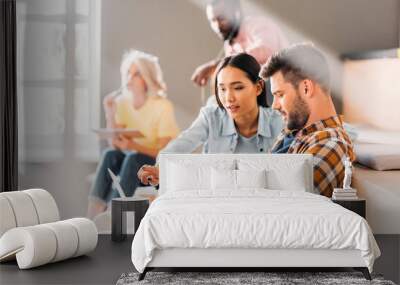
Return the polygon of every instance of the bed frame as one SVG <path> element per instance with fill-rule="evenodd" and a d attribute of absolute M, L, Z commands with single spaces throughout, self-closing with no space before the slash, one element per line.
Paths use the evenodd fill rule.
<path fill-rule="evenodd" d="M 340 250 L 318 249 L 270 249 L 236 248 L 210 248 L 206 249 L 190 248 L 170 248 L 168 249 L 159 249 L 155 250 L 153 258 L 144 270 L 139 276 L 139 281 L 144 279 L 147 272 L 155 269 L 166 268 L 182 268 L 189 269 L 200 268 L 212 271 L 219 268 L 229 268 L 229 271 L 250 271 L 255 268 L 257 269 L 286 268 L 290 270 L 290 268 L 339 268 L 349 267 L 362 272 L 367 281 L 372 279 L 359 250 Z M 166 160 L 175 159 L 193 158 L 194 154 L 165 154 L 160 156 L 160 193 L 163 194 L 163 185 L 167 184 Z M 285 157 L 292 159 L 296 156 L 296 159 L 304 160 L 307 166 L 305 170 L 305 176 L 308 177 L 309 192 L 313 192 L 313 167 L 311 155 L 301 155 L 291 154 L 289 155 L 279 154 L 279 159 Z M 247 158 L 252 157 L 272 160 L 277 159 L 277 155 L 269 154 L 246 154 L 240 155 L 224 154 L 222 158 L 238 158 L 243 157 Z M 211 165 L 214 159 L 220 159 L 222 155 L 211 155 L 197 155 L 196 160 L 207 160 Z"/>
<path fill-rule="evenodd" d="M 354 270 L 361 271 L 367 280 L 372 279 L 359 250 L 331 250 L 309 249 L 204 249 L 194 249 L 170 248 L 172 249 L 156 250 L 154 253 L 153 259 L 139 276 L 139 281 L 145 278 L 146 273 L 157 268 L 182 268 L 189 269 L 200 268 L 212 271 L 219 268 L 227 268 L 242 272 L 245 271 L 251 271 L 255 268 L 260 271 L 273 268 L 284 268 L 288 270 L 295 268 L 308 268 L 312 269 L 317 268 L 353 268 Z"/>

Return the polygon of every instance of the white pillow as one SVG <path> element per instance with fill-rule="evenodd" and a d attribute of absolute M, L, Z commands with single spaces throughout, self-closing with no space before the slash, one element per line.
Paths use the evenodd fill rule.
<path fill-rule="evenodd" d="M 237 178 L 237 188 L 266 188 L 267 186 L 267 180 L 266 171 L 267 170 L 264 169 L 260 170 L 236 170 Z"/>
<path fill-rule="evenodd" d="M 400 169 L 400 144 L 396 145 L 382 144 L 374 144 L 358 143 L 354 143 L 354 150 L 355 148 L 357 162 L 363 165 L 376 170 L 389 170 Z"/>
<path fill-rule="evenodd" d="M 308 165 L 304 158 L 294 155 L 284 155 L 278 154 L 270 156 L 270 159 L 252 159 L 246 158 L 237 160 L 238 169 L 241 170 L 253 171 L 262 169 L 266 169 L 266 179 L 267 189 L 274 190 L 306 191 L 310 186 Z"/>
<path fill-rule="evenodd" d="M 192 161 L 189 159 L 183 159 L 181 160 L 177 160 L 169 161 L 167 165 L 167 171 L 168 175 L 167 180 L 167 191 L 174 191 L 197 190 L 211 190 L 211 169 L 213 168 L 226 170 L 230 170 L 234 169 L 235 165 L 235 160 L 226 160 L 216 161 L 211 164 L 206 161 L 199 163 L 199 161 Z"/>
<path fill-rule="evenodd" d="M 211 189 L 214 190 L 236 190 L 236 170 L 217 169 L 213 167 L 211 169 Z"/>
<path fill-rule="evenodd" d="M 168 166 L 168 179 L 169 183 L 168 188 L 171 191 L 183 191 L 191 189 L 206 189 L 210 188 L 210 180 L 208 179 L 209 175 L 209 168 L 205 167 L 196 167 L 192 165 L 176 163 L 171 162 Z"/>
<path fill-rule="evenodd" d="M 300 191 L 306 191 L 306 183 L 307 183 L 304 172 L 304 163 L 298 163 L 287 169 L 271 169 L 266 172 L 267 176 L 267 188 L 273 190 L 277 190 Z"/>
<path fill-rule="evenodd" d="M 243 188 L 266 188 L 266 173 L 265 169 L 261 170 L 230 170 L 218 169 L 212 168 L 211 173 L 211 187 L 214 191 L 217 190 L 231 190 L 229 191 L 237 190 Z"/>

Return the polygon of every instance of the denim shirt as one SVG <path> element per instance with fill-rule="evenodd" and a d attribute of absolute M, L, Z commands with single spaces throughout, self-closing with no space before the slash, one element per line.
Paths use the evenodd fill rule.
<path fill-rule="evenodd" d="M 203 153 L 235 153 L 239 133 L 238 135 L 233 119 L 228 114 L 226 110 L 214 105 L 201 108 L 199 115 L 189 128 L 184 131 L 174 140 L 169 143 L 160 153 L 190 153 L 197 149 L 199 146 L 203 145 Z M 259 107 L 259 113 L 257 137 L 255 141 L 258 152 L 270 152 L 275 140 L 280 133 L 283 127 L 283 123 L 280 114 L 269 108 Z"/>

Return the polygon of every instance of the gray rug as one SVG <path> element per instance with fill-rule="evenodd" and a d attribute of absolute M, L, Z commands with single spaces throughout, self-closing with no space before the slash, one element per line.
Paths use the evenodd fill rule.
<path fill-rule="evenodd" d="M 151 284 L 155 284 L 159 285 L 168 284 L 176 285 L 191 284 L 211 284 L 215 285 L 220 284 L 226 285 L 237 284 L 253 284 L 284 285 L 311 284 L 344 285 L 348 284 L 354 285 L 363 284 L 396 285 L 392 281 L 384 280 L 381 275 L 372 275 L 373 281 L 366 280 L 360 272 L 270 272 L 148 272 L 144 280 L 138 281 L 139 273 L 134 273 L 122 274 L 116 285 Z"/>

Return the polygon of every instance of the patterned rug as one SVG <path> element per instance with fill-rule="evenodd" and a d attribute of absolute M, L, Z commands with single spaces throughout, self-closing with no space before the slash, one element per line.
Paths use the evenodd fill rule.
<path fill-rule="evenodd" d="M 226 285 L 239 284 L 237 285 L 250 284 L 285 285 L 312 284 L 336 285 L 355 285 L 362 284 L 396 285 L 392 281 L 384 280 L 382 276 L 372 274 L 373 281 L 366 280 L 361 272 L 148 272 L 144 280 L 138 281 L 139 273 L 134 273 L 122 274 L 116 284 L 118 285 L 149 284 L 155 284 L 159 285 L 168 284 L 177 284 L 181 285 L 188 284 L 211 284 L 215 285 L 219 284 Z"/>

